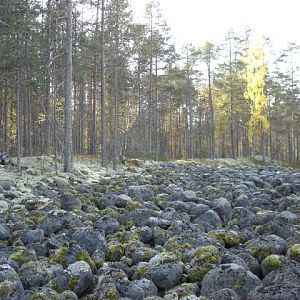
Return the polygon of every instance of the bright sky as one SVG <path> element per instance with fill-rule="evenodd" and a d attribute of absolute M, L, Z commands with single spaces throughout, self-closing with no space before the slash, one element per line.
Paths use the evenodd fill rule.
<path fill-rule="evenodd" d="M 300 0 L 183 0 L 160 0 L 162 14 L 171 29 L 171 33 L 179 47 L 188 43 L 191 43 L 197 46 L 203 45 L 205 41 L 210 40 L 218 42 L 223 39 L 228 29 L 232 28 L 239 33 L 247 24 L 257 32 L 265 36 L 270 37 L 274 45 L 281 48 L 285 48 L 287 41 L 293 41 L 300 45 Z M 144 10 L 147 0 L 129 0 L 137 20 L 141 20 L 145 15 Z"/>

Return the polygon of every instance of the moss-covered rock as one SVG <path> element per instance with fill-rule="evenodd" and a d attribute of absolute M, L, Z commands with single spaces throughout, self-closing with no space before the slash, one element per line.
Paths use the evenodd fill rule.
<path fill-rule="evenodd" d="M 205 246 L 199 247 L 197 248 L 192 255 L 192 264 L 195 265 L 204 265 L 202 264 L 207 263 L 216 264 L 220 262 L 220 260 L 219 249 L 216 247 L 212 245 L 207 245 L 209 246 Z"/>
<path fill-rule="evenodd" d="M 122 256 L 123 256 L 125 252 L 124 247 L 121 243 L 115 242 L 116 243 L 112 243 L 108 245 L 107 246 L 107 256 L 108 260 L 113 262 L 114 261 L 119 261 Z"/>
<path fill-rule="evenodd" d="M 188 277 L 188 281 L 193 283 L 195 282 L 200 283 L 205 275 L 212 269 L 216 266 L 213 264 L 208 263 L 204 263 L 204 264 L 199 266 L 195 266 L 187 270 Z"/>
<path fill-rule="evenodd" d="M 264 276 L 266 275 L 272 271 L 279 268 L 285 264 L 286 262 L 286 260 L 284 256 L 281 256 L 273 254 L 268 256 L 262 261 L 261 266 L 262 271 Z"/>
<path fill-rule="evenodd" d="M 26 263 L 30 261 L 36 261 L 37 259 L 36 252 L 32 249 L 28 249 L 24 247 L 19 247 L 19 249 L 15 252 L 10 255 L 9 258 L 15 261 L 20 264 Z"/>
<path fill-rule="evenodd" d="M 57 263 L 65 267 L 67 266 L 66 254 L 68 253 L 68 248 L 64 247 L 62 247 L 58 249 L 54 252 L 56 253 L 51 256 L 50 255 L 49 262 L 52 263 Z"/>
<path fill-rule="evenodd" d="M 238 233 L 232 230 L 215 230 L 208 233 L 209 236 L 217 240 L 224 246 L 229 247 L 233 247 L 239 245 L 241 241 L 240 237 Z"/>
<path fill-rule="evenodd" d="M 300 262 L 300 244 L 295 244 L 291 246 L 288 250 L 288 256 L 289 258 L 297 261 Z"/>

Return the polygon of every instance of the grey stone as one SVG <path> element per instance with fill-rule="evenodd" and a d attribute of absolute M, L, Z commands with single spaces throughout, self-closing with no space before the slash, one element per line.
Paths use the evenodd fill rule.
<path fill-rule="evenodd" d="M 128 193 L 130 197 L 140 199 L 138 200 L 145 201 L 153 201 L 155 195 L 153 190 L 151 186 L 149 185 L 133 186 L 133 185 L 128 187 Z"/>
<path fill-rule="evenodd" d="M 12 180 L 7 179 L 3 179 L 3 181 L 1 178 L 0 182 L 0 186 L 5 190 L 10 190 L 11 188 L 16 186 L 16 182 Z"/>
<path fill-rule="evenodd" d="M 67 211 L 71 211 L 76 209 L 79 210 L 82 208 L 82 204 L 80 199 L 76 197 L 74 197 L 68 194 L 64 194 L 60 197 L 60 201 L 61 207 L 62 209 Z"/>
<path fill-rule="evenodd" d="M 233 263 L 234 264 L 224 264 L 217 267 L 209 271 L 204 277 L 201 284 L 201 295 L 211 296 L 216 290 L 220 290 L 224 288 L 229 288 L 233 290 L 241 299 L 245 299 L 250 291 L 257 286 L 261 285 L 261 280 L 255 275 L 249 271 L 242 267 L 238 265 Z"/>
<path fill-rule="evenodd" d="M 255 288 L 251 291 L 246 299 L 247 300 L 299 300 L 300 298 L 300 286 L 287 283 L 283 284 L 279 284 L 268 286 L 259 286 Z"/>
<path fill-rule="evenodd" d="M 141 279 L 133 282 L 136 284 L 141 288 L 144 292 L 145 297 L 154 296 L 156 296 L 158 291 L 156 286 L 155 285 L 152 281 L 145 278 Z"/>
<path fill-rule="evenodd" d="M 29 289 L 27 288 L 41 287 L 47 283 L 56 276 L 63 271 L 63 267 L 61 265 L 57 264 L 50 264 L 44 261 L 31 261 L 27 263 L 25 263 L 20 267 L 19 271 L 19 275 L 22 282 L 24 286 L 24 288 Z"/>
<path fill-rule="evenodd" d="M 193 223 L 202 225 L 205 229 L 207 231 L 215 230 L 216 229 L 220 226 L 221 226 L 222 222 L 219 216 L 216 212 L 212 210 L 208 210 L 201 216 L 197 218 L 193 221 Z"/>
<path fill-rule="evenodd" d="M 212 300 L 240 300 L 240 298 L 233 290 L 228 288 L 224 288 L 224 289 L 219 290 L 213 293 L 210 298 Z"/>
<path fill-rule="evenodd" d="M 183 273 L 183 269 L 182 265 L 174 263 L 166 263 L 168 264 L 163 264 L 159 266 L 153 270 L 151 278 L 155 285 L 159 288 L 164 290 L 169 289 L 175 286 L 181 282 L 181 280 Z"/>
<path fill-rule="evenodd" d="M 225 224 L 229 222 L 231 220 L 232 216 L 232 207 L 230 202 L 225 198 L 219 198 L 214 200 L 213 199 L 213 204 L 212 209 L 217 212 L 223 224 Z"/>
<path fill-rule="evenodd" d="M 46 220 L 38 227 L 42 229 L 43 229 L 46 236 L 52 234 L 50 233 L 55 233 L 64 228 L 65 228 L 65 226 L 71 222 L 72 217 L 70 213 L 62 210 L 53 210 L 47 214 Z"/>
<path fill-rule="evenodd" d="M 6 224 L 2 223 L 0 223 L 0 241 L 3 240 L 8 240 L 12 235 L 12 233 L 10 229 Z"/>
<path fill-rule="evenodd" d="M 25 245 L 32 243 L 41 242 L 43 240 L 44 236 L 44 231 L 41 229 L 36 229 L 34 230 L 30 230 L 26 232 L 24 236 L 21 237 L 22 240 Z"/>
<path fill-rule="evenodd" d="M 21 281 L 18 275 L 14 269 L 11 266 L 7 265 L 0 265 L 0 299 L 3 300 L 21 300 L 25 298 L 24 289 Z"/>
<path fill-rule="evenodd" d="M 69 265 L 67 269 L 66 270 L 70 276 L 68 284 L 70 289 L 73 291 L 80 297 L 90 289 L 92 282 L 92 277 L 93 277 L 91 268 L 90 267 L 85 261 L 78 261 L 73 264 Z"/>
<path fill-rule="evenodd" d="M 143 290 L 140 286 L 135 283 L 130 281 L 125 281 L 127 282 L 120 282 L 116 284 L 116 288 L 120 295 L 122 297 L 134 300 L 143 300 L 145 295 L 144 291 Z"/>
<path fill-rule="evenodd" d="M 71 238 L 76 241 L 81 248 L 85 250 L 91 255 L 97 250 L 101 250 L 105 252 L 106 248 L 106 243 L 105 239 L 98 230 L 97 230 L 90 228 L 79 228 L 74 231 L 72 235 L 71 233 Z"/>

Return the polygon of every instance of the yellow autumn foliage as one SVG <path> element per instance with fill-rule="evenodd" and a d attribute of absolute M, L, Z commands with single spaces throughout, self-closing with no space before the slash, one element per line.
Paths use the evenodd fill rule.
<path fill-rule="evenodd" d="M 264 49 L 260 48 L 250 48 L 244 60 L 246 64 L 246 72 L 244 76 L 246 83 L 246 87 L 245 96 L 249 101 L 251 113 L 250 119 L 247 124 L 248 126 L 248 139 L 251 140 L 255 136 L 260 136 L 264 133 L 268 131 L 270 125 L 267 114 L 268 103 L 268 99 L 265 94 L 265 79 L 268 69 L 266 62 Z"/>

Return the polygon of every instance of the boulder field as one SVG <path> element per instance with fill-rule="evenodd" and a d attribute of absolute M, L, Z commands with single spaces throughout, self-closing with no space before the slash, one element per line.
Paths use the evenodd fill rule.
<path fill-rule="evenodd" d="M 174 162 L 156 163 L 147 162 L 133 167 L 123 167 L 115 172 L 78 165 L 74 174 L 55 174 L 52 169 L 42 171 L 34 164 L 24 168 L 22 176 L 17 175 L 14 165 L 0 165 L 0 300 L 74 300 L 78 299 L 93 300 L 129 300 L 171 300 L 175 299 L 190 300 L 202 299 L 229 300 L 293 300 L 300 299 L 300 170 L 273 166 L 250 166 L 238 165 L 233 167 L 204 165 L 194 162 L 178 163 Z"/>

